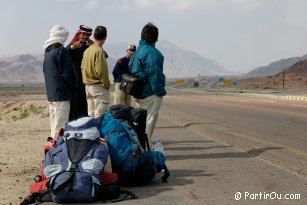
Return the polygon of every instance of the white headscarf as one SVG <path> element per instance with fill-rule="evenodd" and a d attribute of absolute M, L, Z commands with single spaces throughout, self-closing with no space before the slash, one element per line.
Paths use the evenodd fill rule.
<path fill-rule="evenodd" d="M 49 46 L 55 43 L 59 43 L 63 45 L 66 41 L 69 34 L 69 33 L 63 26 L 59 25 L 55 25 L 49 30 L 50 34 L 50 35 L 49 39 L 45 41 L 44 45 L 44 49 L 45 49 Z"/>

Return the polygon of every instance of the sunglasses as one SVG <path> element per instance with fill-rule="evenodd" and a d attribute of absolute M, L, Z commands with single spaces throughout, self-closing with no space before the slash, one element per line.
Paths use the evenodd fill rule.
<path fill-rule="evenodd" d="M 128 49 L 132 52 L 135 52 L 137 50 L 133 49 Z"/>

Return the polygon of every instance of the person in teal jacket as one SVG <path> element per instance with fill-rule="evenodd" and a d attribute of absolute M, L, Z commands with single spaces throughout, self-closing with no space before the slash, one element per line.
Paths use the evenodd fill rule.
<path fill-rule="evenodd" d="M 151 142 L 152 135 L 158 118 L 158 114 L 161 106 L 163 98 L 166 94 L 165 85 L 165 76 L 163 73 L 163 67 L 164 57 L 160 51 L 155 47 L 158 37 L 159 32 L 157 27 L 150 22 L 143 27 L 141 35 L 141 39 L 138 47 L 136 51 L 130 60 L 129 64 L 129 68 L 132 75 L 143 79 L 145 82 L 141 96 L 135 97 L 136 106 L 147 110 L 146 133 L 148 137 L 149 142 Z"/>

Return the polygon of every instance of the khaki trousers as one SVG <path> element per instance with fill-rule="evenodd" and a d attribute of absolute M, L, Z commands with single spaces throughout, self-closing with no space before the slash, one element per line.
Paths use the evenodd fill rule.
<path fill-rule="evenodd" d="M 49 100 L 48 104 L 49 106 L 49 110 L 50 124 L 51 132 L 50 136 L 54 138 L 56 133 L 58 132 L 60 128 L 64 128 L 65 124 L 67 123 L 69 119 L 70 105 L 70 101 L 66 101 L 50 102 Z"/>
<path fill-rule="evenodd" d="M 150 147 L 152 147 L 152 143 L 151 139 L 153 134 L 154 128 L 155 128 L 158 117 L 158 115 L 160 108 L 162 104 L 163 97 L 155 96 L 156 95 L 152 95 L 143 99 L 135 99 L 136 105 L 138 108 L 142 108 L 147 110 L 146 128 L 146 132 L 148 139 Z"/>
<path fill-rule="evenodd" d="M 85 85 L 86 93 L 88 108 L 88 115 L 94 118 L 96 118 L 105 113 L 107 110 L 109 106 L 110 100 L 110 89 L 106 89 L 100 84 L 96 84 L 92 85 Z"/>
<path fill-rule="evenodd" d="M 121 90 L 120 89 L 120 83 L 115 83 L 115 91 L 114 100 L 114 104 L 122 104 L 129 105 L 130 107 L 131 103 L 131 96 L 125 93 Z"/>

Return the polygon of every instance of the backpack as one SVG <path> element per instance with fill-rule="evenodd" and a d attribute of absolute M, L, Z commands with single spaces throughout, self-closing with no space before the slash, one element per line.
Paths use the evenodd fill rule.
<path fill-rule="evenodd" d="M 107 201 L 114 202 L 121 201 L 125 199 L 134 199 L 138 197 L 131 192 L 120 189 L 118 182 L 118 177 L 116 173 L 101 172 L 99 175 L 100 181 L 102 182 L 102 186 L 100 190 L 100 194 L 99 199 L 105 202 Z M 36 175 L 34 178 L 35 183 L 31 185 L 30 190 L 30 195 L 23 199 L 20 205 L 25 205 L 32 204 L 38 202 L 53 202 L 53 197 L 52 193 L 50 189 L 50 180 L 46 177 L 42 171 L 41 175 Z M 64 129 L 62 128 L 58 131 L 58 135 L 54 139 L 50 137 L 47 138 L 47 144 L 43 147 L 45 155 L 52 149 L 56 146 L 56 140 L 64 137 Z M 43 160 L 41 166 L 44 171 L 45 164 Z M 127 197 L 130 196 L 130 198 Z"/>
<path fill-rule="evenodd" d="M 101 183 L 99 175 L 103 168 L 107 160 L 108 155 L 108 151 L 104 144 L 101 143 L 99 139 L 99 132 L 97 128 L 97 122 L 94 118 L 88 117 L 84 117 L 70 122 L 65 125 L 65 130 L 64 137 L 59 138 L 54 147 L 45 156 L 45 161 L 44 174 L 50 181 L 50 188 L 52 195 L 52 201 L 59 203 L 92 202 L 99 200 L 100 195 Z"/>
<path fill-rule="evenodd" d="M 141 145 L 144 150 L 150 150 L 150 148 L 146 132 L 146 125 L 147 111 L 146 109 L 138 108 L 134 108 L 130 106 L 126 105 L 119 104 L 117 105 L 113 105 L 110 107 L 110 111 L 113 117 L 120 120 L 126 120 L 129 124 L 135 131 L 138 137 L 139 141 Z"/>
<path fill-rule="evenodd" d="M 151 181 L 154 177 L 157 171 L 165 170 L 165 174 L 162 178 L 163 182 L 167 182 L 167 179 L 170 175 L 168 170 L 165 164 L 165 157 L 161 152 L 160 154 L 154 151 L 145 151 L 141 145 L 138 138 L 137 134 L 127 120 L 114 118 L 110 109 L 100 120 L 99 125 L 99 129 L 101 136 L 107 140 L 111 160 L 112 164 L 112 170 L 118 174 L 120 181 L 121 185 L 129 185 L 138 186 L 146 184 Z"/>

